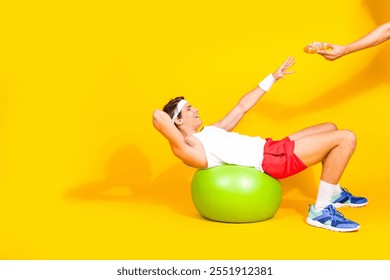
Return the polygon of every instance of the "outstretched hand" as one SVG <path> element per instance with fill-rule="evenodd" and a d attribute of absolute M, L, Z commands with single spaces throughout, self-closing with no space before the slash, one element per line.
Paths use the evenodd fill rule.
<path fill-rule="evenodd" d="M 286 61 L 272 74 L 275 80 L 277 80 L 281 78 L 284 78 L 284 75 L 289 74 L 291 74 L 295 72 L 293 71 L 288 71 L 289 68 L 295 64 L 295 57 L 291 56 L 289 57 L 288 57 Z"/>

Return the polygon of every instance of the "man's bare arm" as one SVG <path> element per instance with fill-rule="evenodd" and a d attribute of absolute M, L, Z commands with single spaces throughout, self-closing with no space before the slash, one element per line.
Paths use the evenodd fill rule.
<path fill-rule="evenodd" d="M 228 131 L 230 131 L 235 127 L 248 111 L 256 105 L 259 100 L 263 97 L 266 92 L 266 90 L 258 86 L 246 94 L 242 97 L 234 108 L 222 119 L 214 124 L 212 125 L 223 128 Z M 284 75 L 294 73 L 288 70 L 288 68 L 295 64 L 294 57 L 289 57 L 273 74 L 265 79 L 273 79 L 275 83 L 279 79 L 284 77 Z"/>
<path fill-rule="evenodd" d="M 168 141 L 174 154 L 179 158 L 185 149 L 187 145 L 183 136 L 179 130 L 175 126 L 168 114 L 163 111 L 156 109 L 153 113 L 153 125 Z"/>

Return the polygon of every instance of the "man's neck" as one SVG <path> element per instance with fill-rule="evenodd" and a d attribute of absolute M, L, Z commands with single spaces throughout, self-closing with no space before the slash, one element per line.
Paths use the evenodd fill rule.
<path fill-rule="evenodd" d="M 185 127 L 187 128 L 181 128 L 179 129 L 181 133 L 182 133 L 184 137 L 191 135 L 198 132 L 197 128 L 189 127 Z"/>

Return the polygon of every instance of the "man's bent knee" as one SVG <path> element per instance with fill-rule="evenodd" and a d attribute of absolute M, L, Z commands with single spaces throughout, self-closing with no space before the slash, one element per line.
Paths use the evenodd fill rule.
<path fill-rule="evenodd" d="M 323 124 L 326 126 L 326 127 L 328 131 L 332 131 L 337 130 L 337 126 L 333 123 L 331 122 L 327 122 Z"/>
<path fill-rule="evenodd" d="M 344 130 L 340 131 L 342 134 L 343 142 L 344 144 L 349 146 L 354 150 L 356 147 L 357 142 L 357 138 L 354 132 L 350 130 Z"/>

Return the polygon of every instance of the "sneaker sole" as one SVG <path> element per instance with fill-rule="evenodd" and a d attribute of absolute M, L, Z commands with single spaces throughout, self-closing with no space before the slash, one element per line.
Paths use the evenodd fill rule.
<path fill-rule="evenodd" d="M 332 205 L 336 208 L 348 207 L 355 208 L 359 208 L 367 205 L 369 203 L 367 202 L 365 203 L 359 204 L 355 204 L 347 203 L 349 204 L 339 203 L 332 203 Z"/>
<path fill-rule="evenodd" d="M 333 227 L 330 225 L 325 225 L 317 221 L 315 221 L 309 218 L 307 218 L 306 221 L 309 225 L 316 227 L 322 228 L 333 231 L 340 232 L 351 232 L 356 231 L 361 228 L 359 226 L 355 228 L 346 228 L 348 229 L 342 228 L 337 228 Z"/>

